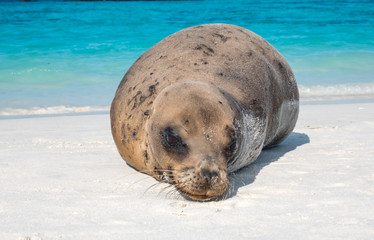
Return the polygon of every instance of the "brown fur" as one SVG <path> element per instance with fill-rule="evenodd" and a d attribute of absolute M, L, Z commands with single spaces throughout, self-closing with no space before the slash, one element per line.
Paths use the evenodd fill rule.
<path fill-rule="evenodd" d="M 111 107 L 111 121 L 113 138 L 122 157 L 132 166 L 163 181 L 171 182 L 182 192 L 195 199 L 206 199 L 220 195 L 227 189 L 227 153 L 234 132 L 239 129 L 234 123 L 240 120 L 240 112 L 244 110 L 263 122 L 265 138 L 259 147 L 272 146 L 285 139 L 292 131 L 296 123 L 298 112 L 298 91 L 292 71 L 285 59 L 266 41 L 252 32 L 238 26 L 223 24 L 210 24 L 185 29 L 166 38 L 143 54 L 130 68 L 120 83 Z M 170 125 L 178 130 L 178 136 L 182 138 L 185 145 L 169 151 L 161 144 L 162 132 Z M 201 168 L 202 161 L 219 174 L 207 185 L 202 173 L 198 173 Z M 205 132 L 211 127 L 211 134 Z M 241 139 L 238 132 L 237 141 Z"/>

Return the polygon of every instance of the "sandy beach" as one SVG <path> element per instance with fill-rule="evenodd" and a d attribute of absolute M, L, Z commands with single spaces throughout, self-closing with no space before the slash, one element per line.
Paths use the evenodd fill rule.
<path fill-rule="evenodd" d="M 374 102 L 347 104 L 318 104 L 302 105 L 298 123 L 293 133 L 281 145 L 263 152 L 255 163 L 239 171 L 232 178 L 231 195 L 227 200 L 216 202 L 192 202 L 184 199 L 170 187 L 132 169 L 121 159 L 112 140 L 108 114 L 71 116 L 42 117 L 0 120 L 0 239 L 196 239 L 374 239 Z"/>
<path fill-rule="evenodd" d="M 374 21 L 373 14 L 374 0 L 320 1 L 230 1 L 154 1 L 2 0 L 0 6 L 0 240 L 86 240 L 179 239 L 344 240 L 374 240 Z M 127 165 L 118 152 L 111 134 L 109 109 L 120 82 L 137 59 L 150 60 L 144 65 L 139 82 L 158 80 L 182 81 L 181 76 L 189 76 L 190 80 L 205 80 L 210 68 L 226 87 L 232 79 L 261 80 L 263 75 L 273 79 L 290 72 L 275 60 L 267 60 L 269 46 L 258 48 L 251 38 L 252 49 L 237 52 L 245 46 L 238 37 L 221 32 L 199 36 L 196 46 L 190 34 L 169 45 L 150 59 L 145 52 L 163 39 L 183 29 L 210 23 L 233 24 L 247 29 L 262 37 L 286 59 L 296 78 L 301 103 L 299 119 L 293 133 L 280 145 L 264 151 L 254 163 L 231 175 L 228 198 L 221 201 L 197 202 L 186 200 L 172 186 L 161 183 Z M 125 88 L 140 96 L 133 98 L 133 106 L 146 106 L 145 99 L 155 93 L 154 88 L 136 85 Z M 156 63 L 181 71 L 158 76 L 155 72 L 165 72 Z M 177 49 L 184 41 L 193 51 L 193 56 Z M 263 60 L 275 66 L 262 68 L 252 56 Z M 230 42 L 237 55 L 223 54 Z M 229 69 L 232 61 L 247 58 Z M 135 127 L 126 137 L 138 132 Z M 187 67 L 178 66 L 178 62 L 185 62 Z M 241 96 L 246 90 L 249 85 L 242 87 Z M 253 100 L 262 99 L 248 94 Z"/>

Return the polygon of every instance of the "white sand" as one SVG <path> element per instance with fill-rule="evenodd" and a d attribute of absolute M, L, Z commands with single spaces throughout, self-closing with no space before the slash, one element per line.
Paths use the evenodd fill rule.
<path fill-rule="evenodd" d="M 111 136 L 108 115 L 103 115 L 33 118 L 0 120 L 0 239 L 320 239 L 374 239 L 374 103 L 356 103 L 352 104 L 318 105 L 302 105 L 298 124 L 293 134 L 278 147 L 265 151 L 255 163 L 237 173 L 232 197 L 224 201 L 202 203 L 185 200 L 163 184 L 159 184 L 153 179 L 132 169 L 119 157 Z"/>

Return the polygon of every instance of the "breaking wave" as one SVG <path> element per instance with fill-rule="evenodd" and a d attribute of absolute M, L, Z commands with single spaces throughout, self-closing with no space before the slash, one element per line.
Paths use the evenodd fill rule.
<path fill-rule="evenodd" d="M 97 107 L 87 106 L 79 107 L 57 106 L 52 106 L 50 107 L 33 107 L 29 109 L 23 108 L 8 108 L 0 109 L 0 116 L 21 116 L 42 115 L 48 115 L 67 114 L 84 113 L 107 112 L 109 111 L 109 107 Z"/>
<path fill-rule="evenodd" d="M 374 82 L 368 82 L 370 83 L 365 83 L 325 85 L 314 85 L 310 86 L 304 85 L 299 85 L 300 101 L 314 101 L 335 100 L 358 99 L 374 99 Z M 29 116 L 48 115 L 69 114 L 92 113 L 108 113 L 110 108 L 109 106 L 105 107 L 85 106 L 78 107 L 70 106 L 51 106 L 49 107 L 16 108 L 4 108 L 0 109 L 0 117 L 17 116 Z"/>
<path fill-rule="evenodd" d="M 315 85 L 309 86 L 303 85 L 299 85 L 299 90 L 301 100 L 327 100 L 334 99 L 338 100 L 349 99 L 359 99 L 374 98 L 374 82 L 367 83 L 349 83 L 345 84 L 325 85 Z"/>

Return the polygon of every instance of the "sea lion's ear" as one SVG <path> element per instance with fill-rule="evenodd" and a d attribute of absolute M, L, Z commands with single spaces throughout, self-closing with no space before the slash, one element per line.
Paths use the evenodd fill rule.
<path fill-rule="evenodd" d="M 230 126 L 226 126 L 226 133 L 228 137 L 229 141 L 225 149 L 224 150 L 224 155 L 226 159 L 229 163 L 230 159 L 231 161 L 237 149 L 237 138 L 236 133 L 234 129 L 229 127 Z"/>

